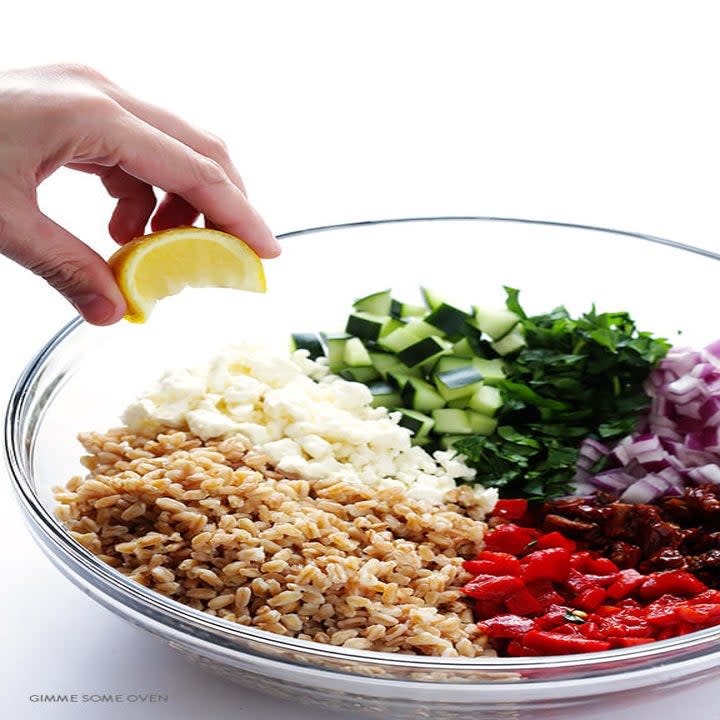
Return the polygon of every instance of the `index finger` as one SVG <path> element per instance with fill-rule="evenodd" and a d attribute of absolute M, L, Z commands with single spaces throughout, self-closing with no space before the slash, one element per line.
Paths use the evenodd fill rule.
<path fill-rule="evenodd" d="M 166 191 L 180 196 L 222 230 L 243 239 L 262 257 L 276 257 L 280 252 L 280 246 L 268 227 L 237 185 L 233 183 L 221 165 L 127 112 L 120 120 L 103 129 L 105 138 L 114 147 L 117 164 L 128 174 Z"/>

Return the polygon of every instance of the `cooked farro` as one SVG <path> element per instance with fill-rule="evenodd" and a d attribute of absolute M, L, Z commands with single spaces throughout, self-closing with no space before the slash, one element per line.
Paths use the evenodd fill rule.
<path fill-rule="evenodd" d="M 168 430 L 153 437 L 134 436 L 126 427 L 103 434 L 89 433 L 79 436 L 88 453 L 82 460 L 89 473 L 71 479 L 64 488 L 56 488 L 58 515 L 77 541 L 131 579 L 192 607 L 231 621 L 276 633 L 351 648 L 452 657 L 491 654 L 473 622 L 472 611 L 457 589 L 468 579 L 461 561 L 479 550 L 485 529 L 478 498 L 470 488 L 461 486 L 449 494 L 445 506 L 431 505 L 409 498 L 398 488 L 381 489 L 329 480 L 306 480 L 278 472 L 266 457 L 246 447 L 239 437 L 206 442 L 186 431 Z"/>

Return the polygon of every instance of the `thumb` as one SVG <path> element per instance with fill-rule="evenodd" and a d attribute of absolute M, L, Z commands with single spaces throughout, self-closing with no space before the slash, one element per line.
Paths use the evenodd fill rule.
<path fill-rule="evenodd" d="M 98 325 L 112 324 L 121 318 L 126 311 L 126 304 L 109 267 L 100 255 L 25 201 L 25 203 L 15 207 L 10 214 L 0 215 L 0 252 L 43 278 L 70 301 L 87 322 Z"/>

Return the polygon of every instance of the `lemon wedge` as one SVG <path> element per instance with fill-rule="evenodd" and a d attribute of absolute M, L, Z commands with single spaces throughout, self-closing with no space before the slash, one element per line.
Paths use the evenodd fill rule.
<path fill-rule="evenodd" d="M 140 323 L 145 321 L 158 300 L 177 293 L 186 287 L 204 287 L 231 288 L 248 291 L 264 292 L 266 287 L 264 270 L 260 259 L 247 244 L 235 236 L 216 230 L 193 227 L 179 227 L 149 234 L 132 240 L 113 254 L 108 261 L 128 305 L 127 320 Z"/>

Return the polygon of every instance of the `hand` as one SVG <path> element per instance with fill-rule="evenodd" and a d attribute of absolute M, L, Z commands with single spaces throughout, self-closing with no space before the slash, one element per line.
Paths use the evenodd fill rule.
<path fill-rule="evenodd" d="M 121 244 L 143 233 L 152 214 L 152 230 L 191 224 L 203 213 L 207 224 L 243 238 L 262 258 L 279 255 L 279 247 L 268 227 L 247 201 L 244 185 L 222 142 L 166 111 L 135 98 L 92 69 L 78 66 L 52 66 L 0 73 L 0 252 L 43 277 L 72 303 L 89 323 L 109 325 L 122 317 L 127 307 L 108 265 L 96 252 L 43 214 L 37 206 L 36 187 L 61 166 L 97 174 L 111 196 L 118 200 L 108 228 L 114 240 Z M 168 192 L 157 209 L 153 185 Z"/>

